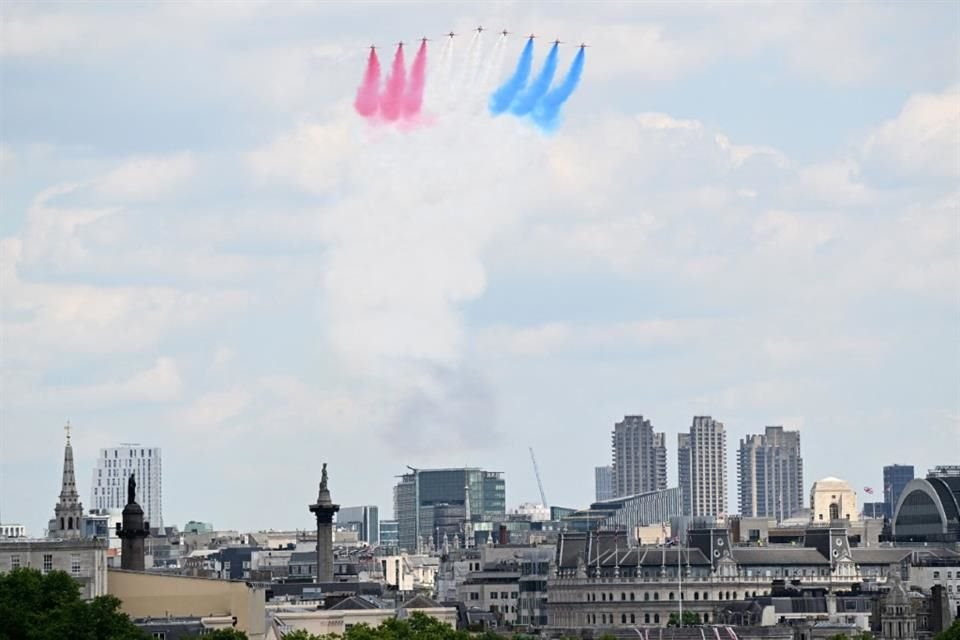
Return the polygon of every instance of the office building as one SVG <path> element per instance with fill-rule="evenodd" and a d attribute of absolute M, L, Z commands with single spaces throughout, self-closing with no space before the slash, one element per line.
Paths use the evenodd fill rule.
<path fill-rule="evenodd" d="M 131 473 L 135 476 L 138 501 L 144 511 L 144 517 L 154 529 L 163 529 L 162 510 L 162 470 L 161 449 L 145 447 L 135 444 L 124 444 L 118 447 L 100 449 L 95 467 L 93 471 L 91 493 L 91 508 L 99 510 L 122 509 L 127 505 L 127 481 Z"/>
<path fill-rule="evenodd" d="M 632 415 L 615 424 L 611 437 L 613 463 L 612 468 L 614 497 L 633 495 L 654 491 L 666 488 L 666 458 L 665 439 L 663 433 L 655 433 L 651 422 L 640 415 Z"/>
<path fill-rule="evenodd" d="M 899 498 L 907 484 L 915 478 L 915 473 L 913 465 L 905 465 L 896 464 L 883 466 L 883 478 L 885 513 L 886 517 L 891 518 L 895 511 Z"/>
<path fill-rule="evenodd" d="M 613 467 L 608 465 L 595 468 L 595 501 L 607 500 L 614 497 L 613 480 Z"/>
<path fill-rule="evenodd" d="M 698 416 L 693 419 L 689 432 L 678 434 L 678 470 L 685 515 L 697 516 L 717 516 L 726 513 L 727 490 L 726 485 L 726 438 L 723 424 L 709 416 Z"/>
<path fill-rule="evenodd" d="M 388 551 L 394 551 L 398 549 L 399 541 L 399 532 L 397 520 L 381 520 L 379 524 L 379 532 L 380 546 Z"/>
<path fill-rule="evenodd" d="M 892 518 L 892 532 L 895 542 L 960 542 L 960 467 L 938 467 L 929 472 L 926 479 L 915 479 L 908 483 L 903 491 Z"/>
<path fill-rule="evenodd" d="M 379 523 L 378 507 L 374 505 L 365 505 L 352 507 L 342 507 L 337 515 L 337 523 L 338 529 L 345 529 L 357 532 L 359 540 L 372 545 L 378 544 L 380 539 L 379 534 L 380 530 Z"/>
<path fill-rule="evenodd" d="M 402 476 L 394 489 L 394 516 L 398 523 L 398 543 L 400 548 L 409 552 L 414 552 L 428 544 L 434 532 L 434 506 L 463 506 L 465 521 L 505 519 L 506 511 L 505 481 L 502 473 L 487 471 L 477 468 L 455 468 L 446 469 L 415 470 Z M 448 508 L 444 514 L 451 513 Z"/>
<path fill-rule="evenodd" d="M 800 435 L 798 431 L 785 431 L 782 426 L 766 426 L 764 434 L 747 436 L 740 441 L 737 463 L 740 515 L 744 517 L 755 517 L 774 518 L 781 523 L 803 509 L 803 463 L 800 447 Z"/>

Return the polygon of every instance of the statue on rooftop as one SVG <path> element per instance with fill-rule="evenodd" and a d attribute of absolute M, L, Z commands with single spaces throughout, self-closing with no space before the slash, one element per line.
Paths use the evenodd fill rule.
<path fill-rule="evenodd" d="M 132 472 L 128 479 L 128 499 L 127 503 L 132 505 L 135 501 L 135 494 L 136 484 L 135 477 Z"/>

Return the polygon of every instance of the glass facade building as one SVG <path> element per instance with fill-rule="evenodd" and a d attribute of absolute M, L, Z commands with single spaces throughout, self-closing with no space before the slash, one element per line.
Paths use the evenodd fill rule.
<path fill-rule="evenodd" d="M 884 500 L 885 508 L 885 516 L 889 518 L 893 516 L 898 501 L 904 489 L 915 477 L 914 467 L 911 465 L 905 465 L 896 464 L 892 465 L 884 466 L 883 471 Z"/>
<path fill-rule="evenodd" d="M 352 531 L 357 531 L 358 539 L 372 545 L 379 543 L 379 526 L 378 507 L 373 504 L 353 507 L 342 507 L 337 514 L 337 523 L 338 527 Z"/>
<path fill-rule="evenodd" d="M 412 553 L 432 537 L 435 529 L 435 507 L 444 507 L 444 528 L 450 528 L 449 514 L 453 512 L 449 507 L 463 507 L 464 519 L 477 520 L 493 520 L 506 517 L 505 481 L 502 473 L 487 471 L 477 468 L 416 470 L 402 475 L 394 488 L 394 516 L 398 523 L 399 547 Z"/>

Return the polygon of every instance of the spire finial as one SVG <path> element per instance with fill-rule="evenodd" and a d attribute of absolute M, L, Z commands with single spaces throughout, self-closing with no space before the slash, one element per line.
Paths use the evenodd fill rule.
<path fill-rule="evenodd" d="M 64 428 L 66 435 L 67 443 L 70 443 L 70 435 L 71 427 L 70 422 L 68 419 Z"/>

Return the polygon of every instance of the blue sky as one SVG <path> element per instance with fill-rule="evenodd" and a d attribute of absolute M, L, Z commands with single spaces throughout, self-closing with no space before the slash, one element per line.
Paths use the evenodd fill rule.
<path fill-rule="evenodd" d="M 676 436 L 697 415 L 712 415 L 728 425 L 729 511 L 736 509 L 734 452 L 739 439 L 772 423 L 801 429 L 808 484 L 828 474 L 878 488 L 883 464 L 912 462 L 920 469 L 954 461 L 960 440 L 960 11 L 952 3 L 642 3 L 337 4 L 247 2 L 237 3 L 3 3 L 0 10 L 0 515 L 41 534 L 59 489 L 64 421 L 73 422 L 81 496 L 89 502 L 90 471 L 97 448 L 132 441 L 164 448 L 164 520 L 169 524 L 200 518 L 225 528 L 306 527 L 322 459 L 329 462 L 334 497 L 344 504 L 375 503 L 390 513 L 393 476 L 410 466 L 475 465 L 506 471 L 510 505 L 538 498 L 526 447 L 535 447 L 550 502 L 578 507 L 592 498 L 592 468 L 609 460 L 609 429 L 624 414 L 642 413 L 667 434 L 669 477 L 676 478 Z M 518 118 L 490 118 L 482 107 L 485 88 L 467 85 L 444 103 L 440 78 L 430 80 L 426 105 L 434 124 L 409 132 L 369 126 L 350 110 L 369 45 L 470 30 L 477 24 L 590 44 L 585 74 L 556 134 L 546 137 Z M 457 40 L 452 67 L 465 64 L 466 34 Z M 510 38 L 503 78 L 523 43 Z M 561 46 L 561 70 L 572 53 Z"/>

